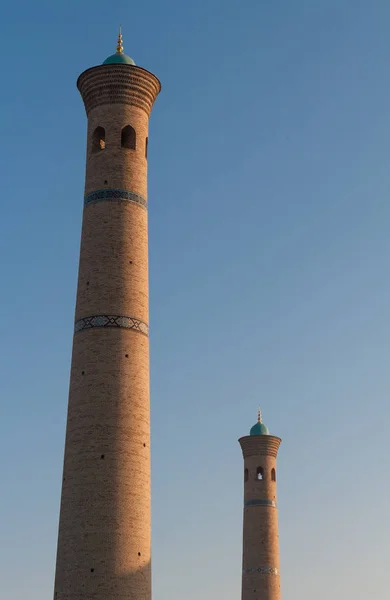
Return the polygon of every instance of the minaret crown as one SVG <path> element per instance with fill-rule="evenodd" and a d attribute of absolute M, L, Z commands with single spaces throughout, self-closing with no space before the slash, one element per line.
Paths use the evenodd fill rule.
<path fill-rule="evenodd" d="M 120 26 L 117 42 L 116 53 L 108 57 L 103 63 L 104 65 L 111 64 L 127 64 L 135 66 L 135 63 L 133 59 L 125 54 L 124 53 L 122 30 L 122 26 Z"/>
<path fill-rule="evenodd" d="M 269 435 L 269 431 L 267 426 L 262 422 L 262 417 L 260 409 L 258 411 L 258 418 L 257 422 L 250 430 L 250 434 L 251 436 L 258 435 Z"/>

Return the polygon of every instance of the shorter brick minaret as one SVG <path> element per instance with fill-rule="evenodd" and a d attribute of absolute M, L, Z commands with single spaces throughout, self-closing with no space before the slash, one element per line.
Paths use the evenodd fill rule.
<path fill-rule="evenodd" d="M 280 579 L 278 529 L 278 523 L 276 493 L 276 481 L 277 477 L 276 460 L 281 438 L 270 435 L 268 429 L 262 421 L 260 410 L 258 416 L 258 421 L 251 429 L 249 435 L 239 439 L 244 459 L 244 491 L 242 589 L 242 600 L 281 600 Z"/>

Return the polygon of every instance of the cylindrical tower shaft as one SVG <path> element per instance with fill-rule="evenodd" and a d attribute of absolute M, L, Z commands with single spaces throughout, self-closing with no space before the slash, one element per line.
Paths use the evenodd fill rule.
<path fill-rule="evenodd" d="M 64 462 L 54 600 L 151 600 L 150 461 L 148 302 L 147 160 L 148 122 L 153 103 L 161 86 L 154 75 L 122 60 L 87 70 L 79 77 L 78 84 L 88 116 L 87 164 L 77 297 Z"/>
<path fill-rule="evenodd" d="M 275 436 L 252 433 L 256 426 L 251 431 L 251 435 L 239 439 L 244 459 L 244 496 L 243 529 L 242 600 L 281 600 L 280 582 L 279 545 L 276 488 L 276 458 L 281 439 Z M 260 421 L 259 425 L 266 429 Z"/>

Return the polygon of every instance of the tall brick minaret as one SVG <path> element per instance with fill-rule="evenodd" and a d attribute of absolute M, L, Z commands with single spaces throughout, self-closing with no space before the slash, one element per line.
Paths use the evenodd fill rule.
<path fill-rule="evenodd" d="M 276 459 L 281 439 L 270 435 L 268 429 L 262 422 L 261 414 L 259 410 L 258 421 L 250 430 L 250 435 L 239 439 L 244 459 L 244 506 L 243 529 L 242 600 L 281 600 L 280 581 L 278 525 L 276 494 L 276 480 L 277 476 Z"/>
<path fill-rule="evenodd" d="M 151 600 L 150 441 L 149 390 L 147 183 L 148 122 L 153 104 L 160 90 L 159 80 L 151 73 L 139 67 L 124 52 L 120 33 L 116 53 L 99 66 L 88 69 L 80 75 L 77 85 L 84 102 L 88 121 L 85 192 L 66 437 L 54 595 L 54 600 Z"/>

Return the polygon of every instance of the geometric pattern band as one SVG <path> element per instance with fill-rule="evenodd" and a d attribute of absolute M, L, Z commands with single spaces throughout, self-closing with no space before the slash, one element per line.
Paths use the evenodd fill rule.
<path fill-rule="evenodd" d="M 75 322 L 75 333 L 87 330 L 93 328 L 122 328 L 134 330 L 148 336 L 148 325 L 142 321 L 133 317 L 113 315 L 95 315 L 80 319 Z"/>
<path fill-rule="evenodd" d="M 278 575 L 280 571 L 276 568 L 267 566 L 263 566 L 261 567 L 245 569 L 243 573 L 257 573 L 269 575 Z"/>
<path fill-rule="evenodd" d="M 254 500 L 249 500 L 245 502 L 244 503 L 244 507 L 259 506 L 267 506 L 276 508 L 278 504 L 274 501 L 265 499 L 252 499 Z"/>
<path fill-rule="evenodd" d="M 105 201 L 116 200 L 125 201 L 137 204 L 141 206 L 146 209 L 147 207 L 147 200 L 138 194 L 131 191 L 118 189 L 104 189 L 102 190 L 97 190 L 91 193 L 84 197 L 84 206 L 92 203 L 96 203 L 101 201 Z"/>

